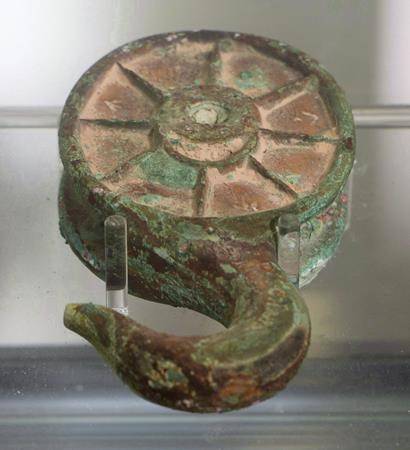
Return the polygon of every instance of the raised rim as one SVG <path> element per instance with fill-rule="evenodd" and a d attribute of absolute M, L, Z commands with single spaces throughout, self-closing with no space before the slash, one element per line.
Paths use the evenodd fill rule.
<path fill-rule="evenodd" d="M 317 61 L 298 49 L 277 40 L 242 33 L 201 30 L 159 34 L 137 40 L 119 47 L 102 58 L 89 68 L 80 78 L 70 93 L 64 106 L 59 127 L 59 139 L 60 155 L 65 169 L 87 189 L 99 188 L 108 195 L 109 191 L 91 173 L 84 158 L 80 144 L 75 138 L 74 131 L 78 117 L 90 88 L 101 72 L 108 68 L 121 55 L 145 47 L 150 44 L 158 45 L 167 43 L 170 36 L 175 36 L 179 38 L 188 37 L 192 39 L 217 39 L 228 38 L 250 44 L 284 62 L 306 75 L 314 73 L 320 81 L 320 93 L 334 119 L 339 131 L 340 139 L 331 168 L 315 191 L 282 208 L 245 214 L 240 216 L 214 217 L 191 217 L 181 216 L 147 205 L 142 205 L 135 202 L 131 203 L 125 194 L 116 194 L 116 203 L 134 211 L 148 210 L 159 213 L 162 217 L 179 218 L 196 222 L 215 220 L 219 223 L 239 219 L 273 219 L 286 212 L 297 214 L 302 222 L 316 215 L 334 200 L 345 184 L 354 162 L 355 144 L 354 124 L 351 109 L 343 91 L 334 79 Z"/>

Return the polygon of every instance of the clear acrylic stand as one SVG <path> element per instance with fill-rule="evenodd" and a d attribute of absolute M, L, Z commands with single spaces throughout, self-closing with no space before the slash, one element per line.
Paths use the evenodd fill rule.
<path fill-rule="evenodd" d="M 128 315 L 128 303 L 127 299 L 128 289 L 128 271 L 127 248 L 127 223 L 125 218 L 119 215 L 112 215 L 107 218 L 104 223 L 105 237 L 105 252 L 106 274 L 106 306 L 124 315 Z"/>
<path fill-rule="evenodd" d="M 278 264 L 285 272 L 290 280 L 295 286 L 299 287 L 300 259 L 300 222 L 296 214 L 284 214 L 279 217 L 276 223 L 277 249 L 277 260 Z"/>

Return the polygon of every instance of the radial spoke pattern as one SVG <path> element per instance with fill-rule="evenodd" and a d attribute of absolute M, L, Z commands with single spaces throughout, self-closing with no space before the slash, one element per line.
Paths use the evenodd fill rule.
<path fill-rule="evenodd" d="M 286 180 L 280 174 L 276 172 L 270 171 L 265 167 L 265 165 L 253 156 L 251 156 L 251 161 L 258 172 L 263 176 L 273 181 L 278 187 L 280 189 L 286 192 L 295 197 L 299 196 L 297 193 Z"/>
<path fill-rule="evenodd" d="M 316 92 L 319 85 L 319 81 L 315 75 L 310 75 L 284 85 L 277 89 L 269 92 L 256 98 L 255 100 L 261 107 L 265 106 L 269 109 L 277 109 L 286 105 L 294 101 L 299 97 L 306 94 L 306 92 Z"/>
<path fill-rule="evenodd" d="M 154 101 L 159 102 L 163 101 L 165 93 L 160 89 L 156 87 L 137 73 L 132 70 L 128 69 L 119 63 L 118 64 L 119 68 L 128 80 L 138 89 L 140 89 L 153 99 Z"/>
<path fill-rule="evenodd" d="M 320 134 L 312 135 L 301 133 L 294 132 L 275 131 L 261 127 L 259 128 L 259 132 L 264 134 L 266 138 L 271 140 L 275 143 L 279 145 L 279 144 L 291 146 L 299 146 L 304 147 L 316 143 L 321 142 L 325 142 L 334 144 L 338 144 L 340 142 L 340 138 L 336 137 L 337 133 L 335 128 L 331 128 L 327 130 Z"/>
<path fill-rule="evenodd" d="M 128 195 L 137 202 L 157 207 L 173 213 L 197 216 L 217 216 L 245 214 L 283 207 L 314 191 L 331 168 L 339 141 L 337 128 L 320 94 L 318 78 L 314 75 L 304 76 L 283 62 L 240 41 L 225 38 L 217 41 L 189 41 L 186 37 L 176 35 L 160 47 L 128 55 L 117 62 L 101 76 L 81 112 L 78 128 L 84 154 L 92 172 L 113 191 Z M 220 165 L 212 161 L 213 149 L 217 158 L 221 155 L 231 156 L 232 151 L 226 142 L 200 141 L 174 133 L 175 152 L 167 150 L 158 132 L 157 113 L 170 96 L 187 86 L 215 85 L 236 90 L 252 98 L 260 117 L 259 129 L 255 129 L 255 146 L 230 164 Z M 210 165 L 190 163 L 189 158 L 205 152 L 209 157 Z M 230 138 L 230 145 L 238 139 L 238 145 L 246 145 L 238 138 Z"/>
<path fill-rule="evenodd" d="M 92 121 L 80 121 L 80 128 L 81 139 L 84 156 L 89 163 L 90 168 L 97 178 L 102 179 L 111 173 L 116 171 L 128 161 L 150 150 L 152 146 L 150 135 L 150 129 L 143 129 L 101 125 Z"/>
<path fill-rule="evenodd" d="M 209 54 L 214 47 L 214 43 L 205 41 L 197 42 L 190 40 L 183 36 L 174 35 L 170 35 L 168 39 L 160 45 L 156 46 L 146 51 L 127 58 L 119 64 L 130 70 L 162 92 L 170 92 L 184 88 L 190 85 L 200 85 L 205 84 L 209 67 Z"/>
<path fill-rule="evenodd" d="M 253 47 L 242 42 L 229 39 L 222 39 L 216 43 L 216 50 L 214 50 L 214 59 L 213 63 L 215 74 L 213 81 L 218 84 L 236 89 L 253 98 L 256 98 L 282 86 L 291 81 L 301 78 L 301 75 L 296 71 L 282 62 L 254 49 Z"/>
<path fill-rule="evenodd" d="M 151 129 L 153 125 L 151 119 L 139 120 L 131 120 L 133 119 L 128 120 L 108 119 L 79 119 L 83 122 L 88 123 L 94 123 L 92 124 L 108 127 L 112 127 L 117 128 L 115 127 L 126 128 L 147 129 Z"/>
<path fill-rule="evenodd" d="M 205 80 L 206 84 L 211 85 L 215 85 L 219 84 L 222 61 L 221 59 L 220 42 L 218 41 L 214 43 L 212 50 L 208 53 L 208 63 Z"/>

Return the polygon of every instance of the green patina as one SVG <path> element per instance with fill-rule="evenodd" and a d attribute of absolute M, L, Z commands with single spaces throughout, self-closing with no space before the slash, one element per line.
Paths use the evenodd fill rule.
<path fill-rule="evenodd" d="M 251 70 L 243 71 L 239 74 L 239 77 L 235 79 L 235 83 L 238 88 L 246 90 L 256 88 L 266 88 L 270 86 L 267 80 L 263 71 L 259 67 L 255 67 Z"/>
<path fill-rule="evenodd" d="M 228 264 L 221 264 L 221 266 L 225 273 L 229 274 L 233 274 L 238 272 L 237 271 L 235 268 Z"/>
<path fill-rule="evenodd" d="M 310 325 L 308 311 L 298 292 L 272 260 L 274 250 L 272 228 L 277 217 L 284 212 L 296 213 L 301 222 L 302 280 L 316 273 L 336 249 L 345 225 L 345 206 L 338 197 L 353 164 L 355 142 L 352 115 L 344 94 L 326 71 L 303 53 L 279 42 L 240 34 L 201 31 L 153 37 L 125 45 L 101 60 L 82 77 L 70 95 L 62 115 L 59 138 L 61 156 L 67 176 L 60 189 L 60 224 L 61 232 L 80 259 L 100 277 L 104 279 L 104 253 L 103 220 L 110 214 L 121 214 L 127 218 L 129 229 L 129 287 L 132 294 L 170 305 L 188 307 L 215 319 L 229 328 L 215 335 L 190 338 L 174 337 L 148 330 L 131 319 L 98 305 L 68 305 L 65 312 L 65 325 L 88 339 L 133 390 L 147 399 L 166 406 L 190 411 L 207 412 L 236 409 L 271 396 L 291 378 L 305 355 L 309 343 Z M 108 189 L 102 174 L 94 175 L 84 158 L 77 123 L 89 91 L 97 78 L 124 54 L 128 57 L 150 51 L 170 62 L 178 59 L 172 51 L 174 43 L 181 43 L 181 48 L 192 38 L 197 42 L 215 40 L 220 44 L 210 58 L 210 77 L 221 73 L 222 61 L 217 52 L 237 51 L 234 42 L 256 47 L 266 55 L 271 54 L 310 77 L 309 89 L 320 87 L 320 92 L 333 116 L 341 137 L 332 167 L 315 192 L 298 199 L 286 208 L 234 216 L 189 217 L 170 213 L 158 206 L 166 194 L 172 199 L 172 189 L 177 193 L 206 188 L 205 177 L 198 175 L 203 161 L 191 163 L 175 152 L 188 139 L 187 147 L 193 154 L 201 142 L 225 142 L 241 133 L 247 133 L 248 140 L 243 152 L 232 156 L 228 164 L 235 164 L 256 147 L 259 118 L 252 113 L 253 103 L 249 97 L 214 80 L 214 87 L 204 88 L 202 75 L 196 75 L 178 101 L 178 94 L 166 92 L 154 115 L 156 126 L 150 138 L 160 148 L 140 158 L 126 174 L 165 189 L 141 194 L 138 203 L 130 190 L 113 192 Z M 238 69 L 237 89 L 269 88 L 262 68 L 250 66 Z M 228 111 L 226 118 L 212 122 L 199 108 L 193 111 L 199 123 L 183 121 L 189 103 L 209 101 Z M 284 177 L 291 185 L 300 182 L 299 175 L 285 173 Z M 150 124 L 130 120 L 127 129 L 146 127 Z M 120 141 L 114 153 L 120 159 L 122 145 Z M 119 129 L 124 125 L 118 120 L 108 124 Z M 306 137 L 307 144 L 326 137 Z M 227 169 L 221 162 L 213 165 L 222 172 Z M 286 95 L 286 87 L 277 91 L 277 95 Z M 183 138 L 175 138 L 175 129 Z M 96 126 L 107 126 L 101 120 Z"/>
<path fill-rule="evenodd" d="M 179 162 L 175 159 L 170 157 L 165 151 L 159 151 L 147 155 L 146 157 L 142 158 L 137 169 L 140 169 L 143 177 L 151 181 L 174 188 L 192 188 L 195 186 L 197 178 L 197 172 L 194 168 Z"/>
<path fill-rule="evenodd" d="M 141 195 L 140 199 L 143 203 L 152 204 L 154 204 L 160 201 L 162 197 L 160 195 L 154 194 L 146 194 L 142 196 Z"/>
<path fill-rule="evenodd" d="M 180 241 L 182 243 L 198 240 L 208 240 L 216 243 L 219 239 L 218 235 L 202 225 L 189 222 L 190 221 L 179 221 L 175 226 L 176 231 Z"/>

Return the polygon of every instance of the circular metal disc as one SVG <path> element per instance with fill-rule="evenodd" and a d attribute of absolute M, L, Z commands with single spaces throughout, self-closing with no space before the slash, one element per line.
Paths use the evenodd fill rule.
<path fill-rule="evenodd" d="M 354 136 L 351 112 L 340 89 L 330 75 L 314 61 L 302 53 L 276 41 L 241 34 L 202 31 L 160 35 L 127 44 L 96 63 L 82 78 L 72 92 L 63 113 L 61 131 L 62 138 L 72 137 L 72 145 L 65 145 L 62 151 L 63 162 L 76 172 L 80 171 L 112 193 L 125 197 L 130 201 L 180 216 L 191 217 L 231 217 L 281 209 L 298 212 L 316 209 L 322 198 L 328 204 L 341 189 L 350 170 L 353 159 Z"/>

